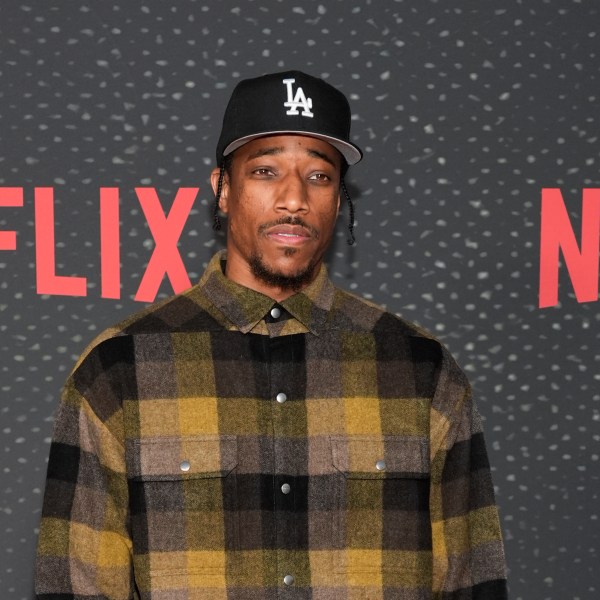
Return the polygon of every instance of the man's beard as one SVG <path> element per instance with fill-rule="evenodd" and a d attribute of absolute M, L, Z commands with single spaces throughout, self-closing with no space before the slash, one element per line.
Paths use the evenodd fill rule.
<path fill-rule="evenodd" d="M 289 291 L 298 292 L 312 281 L 317 262 L 312 261 L 304 268 L 293 274 L 285 274 L 271 269 L 264 263 L 262 255 L 255 253 L 249 259 L 249 265 L 254 276 L 268 285 L 282 290 Z M 303 226 L 313 238 L 319 239 L 320 234 L 318 230 L 305 222 L 302 218 L 298 217 L 286 216 L 274 221 L 262 224 L 258 229 L 258 234 L 263 236 L 265 231 L 274 226 L 286 224 Z M 298 251 L 294 248 L 287 247 L 284 251 L 285 256 L 291 256 Z"/>
<path fill-rule="evenodd" d="M 249 262 L 253 275 L 257 278 L 271 287 L 278 288 L 282 290 L 297 292 L 302 289 L 312 281 L 315 266 L 312 262 L 303 269 L 293 274 L 285 274 L 271 269 L 262 261 L 262 255 L 255 254 L 250 257 Z M 291 248 L 287 248 L 286 253 L 292 254 L 296 251 Z"/>

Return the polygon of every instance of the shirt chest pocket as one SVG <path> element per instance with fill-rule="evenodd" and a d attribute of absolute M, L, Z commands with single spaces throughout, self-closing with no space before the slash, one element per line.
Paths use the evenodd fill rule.
<path fill-rule="evenodd" d="M 184 584 L 193 589 L 195 575 L 222 577 L 225 567 L 225 552 L 237 548 L 238 533 L 237 518 L 237 496 L 235 470 L 238 463 L 237 440 L 235 436 L 191 436 L 187 437 L 167 437 L 133 441 L 128 452 L 130 508 L 138 584 L 142 590 L 151 585 L 156 586 L 158 577 L 165 589 Z"/>
<path fill-rule="evenodd" d="M 341 550 L 336 570 L 351 573 L 401 573 L 408 581 L 425 576 L 430 569 L 431 529 L 429 514 L 429 446 L 427 438 L 410 436 L 351 436 L 331 438 L 333 467 L 337 472 L 336 501 L 337 511 L 336 544 Z"/>
<path fill-rule="evenodd" d="M 163 481 L 222 478 L 227 476 L 237 465 L 237 438 L 233 436 L 186 436 L 181 437 L 165 437 L 133 440 L 131 447 L 133 451 L 129 459 L 130 477 L 143 481 Z"/>

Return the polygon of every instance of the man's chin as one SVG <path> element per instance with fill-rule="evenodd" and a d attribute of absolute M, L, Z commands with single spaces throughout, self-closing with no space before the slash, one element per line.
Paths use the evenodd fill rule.
<path fill-rule="evenodd" d="M 258 279 L 269 286 L 278 289 L 297 292 L 307 286 L 312 280 L 314 276 L 315 267 L 312 263 L 304 267 L 297 268 L 283 269 L 279 267 L 274 267 L 265 263 L 261 256 L 254 255 L 250 258 L 249 263 L 253 275 Z"/>

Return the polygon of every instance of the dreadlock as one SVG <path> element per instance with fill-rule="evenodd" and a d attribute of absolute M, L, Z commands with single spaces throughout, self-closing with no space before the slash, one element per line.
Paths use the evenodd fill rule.
<path fill-rule="evenodd" d="M 356 240 L 354 234 L 354 222 L 355 212 L 353 203 L 349 195 L 344 179 L 342 178 L 340 181 L 340 186 L 343 192 L 349 208 L 348 227 L 349 235 L 347 239 L 347 244 L 351 246 L 355 244 Z"/>
<path fill-rule="evenodd" d="M 213 208 L 213 230 L 218 231 L 221 229 L 221 223 L 219 215 L 219 205 L 223 182 L 225 172 L 225 168 L 224 163 L 220 169 L 219 177 L 217 186 L 217 190 L 215 196 L 215 200 Z"/>
<path fill-rule="evenodd" d="M 232 162 L 232 153 L 223 158 L 222 164 L 221 164 L 214 205 L 213 210 L 213 230 L 218 231 L 221 229 L 221 222 L 219 216 L 219 206 L 222 189 L 225 173 L 230 174 Z"/>

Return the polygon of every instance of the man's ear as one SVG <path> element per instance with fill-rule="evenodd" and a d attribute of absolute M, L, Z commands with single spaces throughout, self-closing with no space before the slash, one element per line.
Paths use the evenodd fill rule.
<path fill-rule="evenodd" d="M 224 171 L 219 200 L 219 204 L 220 210 L 224 213 L 228 213 L 228 206 L 227 201 L 229 188 L 228 175 L 226 171 Z M 218 190 L 221 173 L 221 169 L 217 167 L 213 169 L 210 176 L 211 186 L 216 197 Z"/>

